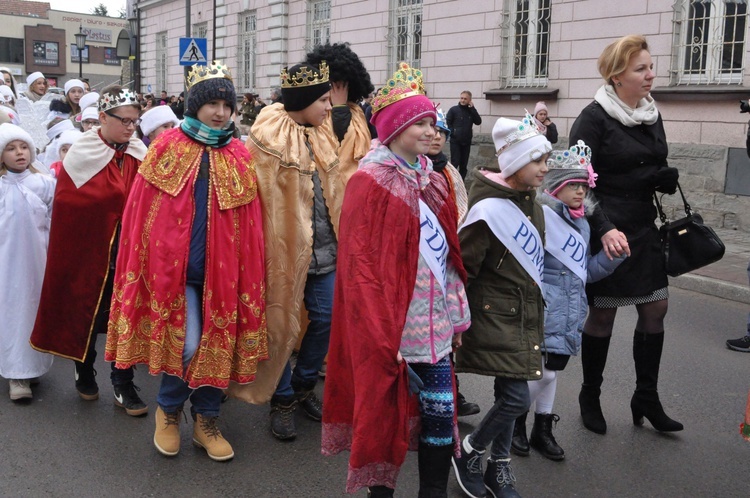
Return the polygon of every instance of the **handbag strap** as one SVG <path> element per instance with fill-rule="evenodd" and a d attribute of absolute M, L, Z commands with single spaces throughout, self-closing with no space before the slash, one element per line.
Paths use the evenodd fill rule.
<path fill-rule="evenodd" d="M 654 198 L 657 209 L 659 216 L 662 225 L 667 223 L 668 219 L 662 208 L 662 206 L 660 202 L 656 192 L 654 192 Z M 677 183 L 677 188 L 681 196 L 683 203 L 685 212 L 688 217 L 692 215 L 691 207 L 687 201 L 678 181 Z"/>

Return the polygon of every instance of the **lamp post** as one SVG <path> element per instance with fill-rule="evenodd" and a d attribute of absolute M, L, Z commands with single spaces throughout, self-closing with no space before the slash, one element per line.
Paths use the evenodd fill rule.
<path fill-rule="evenodd" d="M 79 33 L 75 34 L 75 43 L 79 53 L 79 79 L 82 79 L 82 69 L 83 51 L 85 47 L 87 35 L 82 31 L 82 27 L 83 26 L 79 25 Z"/>
<path fill-rule="evenodd" d="M 136 93 L 140 93 L 140 80 L 139 41 L 138 36 L 140 16 L 140 12 L 136 10 L 135 15 L 128 19 L 131 37 L 131 59 L 133 63 L 132 65 L 134 85 Z"/>

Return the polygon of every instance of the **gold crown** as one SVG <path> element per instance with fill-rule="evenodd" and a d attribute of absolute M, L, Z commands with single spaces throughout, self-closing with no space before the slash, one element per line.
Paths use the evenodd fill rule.
<path fill-rule="evenodd" d="M 423 79 L 423 74 L 421 70 L 412 68 L 405 62 L 401 62 L 398 69 L 379 92 L 374 97 L 372 103 L 372 109 L 373 113 L 380 111 L 387 106 L 405 98 L 425 94 Z"/>
<path fill-rule="evenodd" d="M 232 76 L 229 68 L 220 61 L 215 60 L 209 65 L 200 65 L 196 64 L 190 67 L 186 80 L 188 89 L 201 82 L 209 79 L 218 78 L 224 78 L 232 82 Z"/>
<path fill-rule="evenodd" d="M 325 60 L 319 63 L 319 69 L 317 73 L 313 67 L 301 67 L 295 74 L 290 75 L 287 68 L 282 69 L 280 74 L 281 88 L 298 88 L 317 85 L 329 82 L 329 74 L 330 70 Z"/>

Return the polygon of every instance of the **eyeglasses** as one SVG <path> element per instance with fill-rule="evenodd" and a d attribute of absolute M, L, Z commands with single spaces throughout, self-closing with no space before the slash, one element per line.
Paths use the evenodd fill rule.
<path fill-rule="evenodd" d="M 97 120 L 85 120 L 81 122 L 83 126 L 84 125 L 90 126 L 99 125 L 99 121 Z M 115 117 L 117 117 L 116 115 Z"/>
<path fill-rule="evenodd" d="M 140 125 L 141 121 L 140 119 L 135 119 L 135 120 L 128 118 L 123 118 L 112 113 L 108 112 L 104 113 L 111 117 L 116 118 L 123 126 L 128 127 L 132 125 L 136 127 Z"/>
<path fill-rule="evenodd" d="M 582 188 L 585 193 L 589 190 L 589 186 L 587 184 L 583 183 L 569 183 L 565 186 L 569 189 L 573 191 L 578 191 L 579 188 Z"/>

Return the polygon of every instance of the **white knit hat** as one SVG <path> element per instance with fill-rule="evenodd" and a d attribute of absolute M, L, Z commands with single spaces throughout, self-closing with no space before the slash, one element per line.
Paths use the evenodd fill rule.
<path fill-rule="evenodd" d="M 64 145 L 71 145 L 77 141 L 77 140 L 84 134 L 77 129 L 73 129 L 71 130 L 67 130 L 58 137 L 57 142 L 58 148 Z"/>
<path fill-rule="evenodd" d="M 22 140 L 28 144 L 30 151 L 30 163 L 34 162 L 36 158 L 36 152 L 33 140 L 29 133 L 20 127 L 9 123 L 0 124 L 0 152 L 4 151 L 5 147 L 12 141 L 17 140 Z"/>
<path fill-rule="evenodd" d="M 45 78 L 44 74 L 42 72 L 36 71 L 38 72 L 34 72 L 27 76 L 26 81 L 27 85 L 30 86 L 37 80 L 41 78 Z"/>
<path fill-rule="evenodd" d="M 99 112 L 95 106 L 91 106 L 84 108 L 81 114 L 81 122 L 89 119 L 94 120 L 99 120 Z"/>
<path fill-rule="evenodd" d="M 544 135 L 540 134 L 533 117 L 528 112 L 522 121 L 517 121 L 505 118 L 499 118 L 493 127 L 492 136 L 502 177 L 506 179 L 531 162 L 536 161 L 552 150 L 552 146 Z"/>
<path fill-rule="evenodd" d="M 81 90 L 85 90 L 85 88 L 84 84 L 81 80 L 77 79 L 72 79 L 68 81 L 67 81 L 64 86 L 64 92 L 66 96 L 70 90 L 77 87 L 83 89 Z"/>
<path fill-rule="evenodd" d="M 67 130 L 76 129 L 72 122 L 68 119 L 64 119 L 53 126 L 47 129 L 46 133 L 47 137 L 51 140 Z"/>
<path fill-rule="evenodd" d="M 161 126 L 169 123 L 173 123 L 175 127 L 179 125 L 179 121 L 170 107 L 165 105 L 161 105 L 153 108 L 144 113 L 141 117 L 141 122 L 140 127 L 144 136 L 148 136 L 152 132 Z"/>
<path fill-rule="evenodd" d="M 9 86 L 5 85 L 0 85 L 0 97 L 1 101 L 5 103 L 9 103 L 13 101 L 15 97 L 12 90 Z"/>
<path fill-rule="evenodd" d="M 100 97 L 99 93 L 95 92 L 90 92 L 83 95 L 79 101 L 79 105 L 82 110 L 94 105 L 96 105 Z"/>

